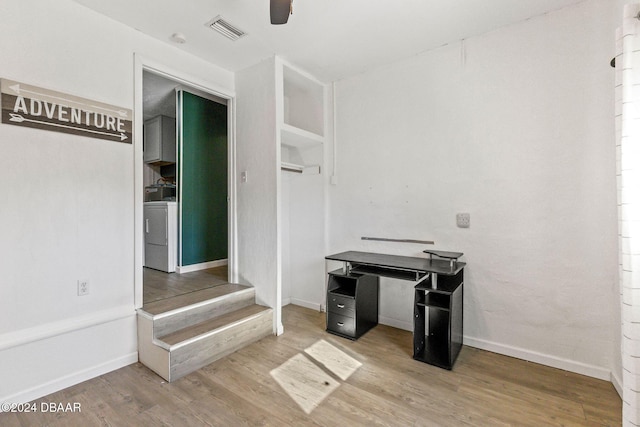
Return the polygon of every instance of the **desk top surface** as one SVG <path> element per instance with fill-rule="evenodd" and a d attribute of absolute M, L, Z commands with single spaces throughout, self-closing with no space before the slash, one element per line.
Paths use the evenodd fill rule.
<path fill-rule="evenodd" d="M 467 263 L 457 262 L 451 267 L 449 260 L 412 257 L 355 251 L 349 251 L 327 256 L 324 259 L 368 265 L 396 268 L 441 274 L 446 275 L 454 275 L 464 268 Z"/>

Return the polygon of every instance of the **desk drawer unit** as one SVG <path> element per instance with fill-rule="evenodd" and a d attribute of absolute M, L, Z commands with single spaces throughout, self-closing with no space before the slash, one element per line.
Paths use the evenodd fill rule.
<path fill-rule="evenodd" d="M 356 326 L 355 318 L 332 313 L 327 317 L 327 328 L 328 330 L 345 336 L 354 337 L 356 330 L 355 326 Z"/>
<path fill-rule="evenodd" d="M 355 313 L 355 298 L 338 295 L 330 293 L 328 295 L 327 310 L 330 312 L 350 317 L 354 317 Z"/>
<path fill-rule="evenodd" d="M 378 302 L 379 280 L 377 276 L 357 274 L 343 274 L 342 269 L 329 273 L 327 299 L 327 314 L 326 323 L 328 332 L 347 338 L 355 340 L 378 323 Z"/>

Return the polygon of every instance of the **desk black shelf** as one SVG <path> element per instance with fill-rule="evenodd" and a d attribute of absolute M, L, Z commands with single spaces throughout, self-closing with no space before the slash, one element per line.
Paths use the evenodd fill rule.
<path fill-rule="evenodd" d="M 430 258 L 422 258 L 353 251 L 348 251 L 324 257 L 325 259 L 343 262 L 345 268 L 329 273 L 327 294 L 327 331 L 351 339 L 356 339 L 378 323 L 378 293 L 380 276 L 416 282 L 414 302 L 414 359 L 447 369 L 451 369 L 462 347 L 463 325 L 463 271 L 466 264 L 456 260 L 464 254 L 458 252 L 426 251 Z"/>
<path fill-rule="evenodd" d="M 423 344 L 418 351 L 412 356 L 416 360 L 436 366 L 446 369 L 451 370 L 452 366 L 449 353 L 447 340 L 441 337 L 425 336 L 423 339 Z"/>
<path fill-rule="evenodd" d="M 413 278 L 417 274 L 422 274 L 422 278 L 427 273 L 433 273 L 447 275 L 451 275 L 456 274 L 463 269 L 466 264 L 461 262 L 457 262 L 453 263 L 449 260 L 412 257 L 363 252 L 353 251 L 348 251 L 324 257 L 325 259 L 338 261 L 351 264 L 352 269 L 367 267 L 373 268 L 372 274 L 380 276 L 399 278 L 395 276 L 399 270 L 411 273 Z"/>
<path fill-rule="evenodd" d="M 450 299 L 448 295 L 443 293 L 430 292 L 417 292 L 415 300 L 415 305 L 429 307 L 437 308 L 445 310 L 450 310 Z M 420 288 L 416 286 L 416 291 L 424 290 L 424 288 Z"/>
<path fill-rule="evenodd" d="M 436 276 L 437 284 L 430 278 L 415 286 L 414 313 L 414 359 L 447 369 L 451 370 L 462 347 L 463 325 L 463 269 L 456 274 L 449 276 Z"/>
<path fill-rule="evenodd" d="M 428 273 L 421 271 L 399 269 L 395 269 L 388 267 L 383 267 L 360 264 L 352 267 L 350 271 L 356 273 L 379 276 L 388 277 L 403 280 L 418 281 L 424 277 Z"/>

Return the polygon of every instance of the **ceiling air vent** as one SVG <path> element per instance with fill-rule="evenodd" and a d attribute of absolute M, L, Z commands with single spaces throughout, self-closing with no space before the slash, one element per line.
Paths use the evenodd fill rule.
<path fill-rule="evenodd" d="M 247 34 L 228 22 L 221 16 L 219 15 L 214 18 L 205 24 L 207 26 L 218 32 L 224 36 L 234 41 L 235 41 Z"/>

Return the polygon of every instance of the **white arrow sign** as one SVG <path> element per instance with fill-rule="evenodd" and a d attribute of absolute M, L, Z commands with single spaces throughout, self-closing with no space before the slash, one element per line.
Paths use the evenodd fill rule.
<path fill-rule="evenodd" d="M 48 126 L 52 126 L 80 131 L 120 138 L 120 141 L 123 141 L 129 138 L 123 133 L 112 133 L 80 128 L 77 127 L 42 121 L 24 118 L 24 117 L 18 114 L 10 113 L 10 121 L 18 123 L 27 122 L 35 123 L 44 125 Z"/>
<path fill-rule="evenodd" d="M 2 99 L 0 123 L 31 127 L 51 131 L 76 134 L 132 144 L 132 110 L 109 104 L 12 80 L 0 78 L 0 92 Z"/>

